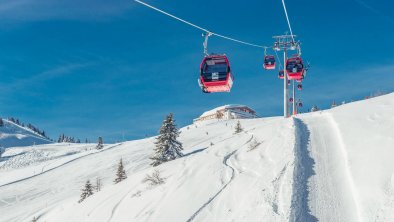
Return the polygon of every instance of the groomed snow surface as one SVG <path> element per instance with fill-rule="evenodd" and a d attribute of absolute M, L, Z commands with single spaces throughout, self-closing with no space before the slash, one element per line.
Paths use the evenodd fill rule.
<path fill-rule="evenodd" d="M 184 146 L 185 157 L 166 163 L 154 168 L 149 165 L 154 143 L 154 138 L 108 145 L 102 150 L 95 150 L 95 144 L 53 144 L 21 148 L 8 148 L 0 162 L 0 221 L 30 221 L 37 216 L 38 221 L 57 222 L 82 222 L 179 221 L 202 221 L 206 222 L 245 221 L 394 221 L 394 93 L 381 97 L 340 106 L 330 110 L 299 115 L 295 118 L 284 119 L 280 117 L 246 120 L 240 120 L 245 131 L 234 135 L 235 120 L 212 122 L 202 125 L 191 125 L 182 129 L 180 140 Z M 88 178 L 94 184 L 97 177 L 102 179 L 103 189 L 81 203 L 77 203 L 82 189 Z M 165 180 L 164 184 L 153 186 L 141 181 L 150 173 L 158 169 Z M 128 178 L 119 184 L 113 184 L 119 158 L 123 159 Z M 256 142 L 260 144 L 251 150 L 251 144 Z"/>

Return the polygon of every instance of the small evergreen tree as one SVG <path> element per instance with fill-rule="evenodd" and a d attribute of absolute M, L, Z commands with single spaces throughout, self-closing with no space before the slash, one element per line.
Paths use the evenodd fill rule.
<path fill-rule="evenodd" d="M 12 117 L 10 117 L 9 120 L 10 121 L 14 123 L 15 123 L 15 119 Z"/>
<path fill-rule="evenodd" d="M 332 104 L 331 103 L 331 108 L 333 108 L 337 106 L 336 102 L 334 100 Z"/>
<path fill-rule="evenodd" d="M 89 180 L 87 180 L 83 189 L 82 190 L 81 196 L 79 201 L 78 202 L 80 203 L 86 199 L 88 197 L 92 195 L 93 195 L 93 188 Z"/>
<path fill-rule="evenodd" d="M 3 153 L 5 152 L 5 148 L 4 148 L 0 146 L 0 158 L 1 158 Z"/>
<path fill-rule="evenodd" d="M 315 105 L 311 108 L 311 112 L 315 112 L 319 110 L 319 108 Z"/>
<path fill-rule="evenodd" d="M 38 218 L 34 217 L 33 216 L 32 222 L 37 222 L 38 220 Z"/>
<path fill-rule="evenodd" d="M 0 116 L 0 127 L 4 126 L 4 123 L 2 118 Z"/>
<path fill-rule="evenodd" d="M 154 154 L 149 158 L 154 161 L 150 164 L 153 166 L 157 166 L 164 162 L 170 161 L 183 156 L 182 149 L 183 151 L 182 143 L 176 140 L 178 136 L 179 138 L 180 133 L 176 127 L 173 117 L 173 113 L 169 113 L 164 120 L 159 132 L 160 135 L 156 138 Z"/>
<path fill-rule="evenodd" d="M 237 134 L 243 131 L 243 129 L 240 123 L 240 121 L 238 121 L 236 126 L 235 129 L 235 134 Z"/>
<path fill-rule="evenodd" d="M 116 184 L 122 181 L 127 178 L 126 172 L 125 172 L 122 160 L 121 158 L 119 163 L 116 175 L 116 179 L 114 181 L 115 185 Z"/>
<path fill-rule="evenodd" d="M 104 147 L 103 142 L 103 141 L 102 137 L 99 137 L 98 139 L 98 143 L 96 147 L 96 149 L 102 149 Z"/>
<path fill-rule="evenodd" d="M 64 134 L 64 133 L 60 135 L 58 141 L 60 143 L 66 142 L 66 136 Z"/>

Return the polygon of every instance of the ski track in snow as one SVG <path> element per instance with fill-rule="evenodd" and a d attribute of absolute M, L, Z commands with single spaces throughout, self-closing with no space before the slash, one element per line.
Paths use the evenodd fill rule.
<path fill-rule="evenodd" d="M 228 163 L 229 158 L 233 156 L 238 150 L 239 149 L 235 149 L 235 150 L 228 154 L 223 158 L 223 163 L 225 166 L 230 168 L 232 172 L 231 175 L 230 180 L 213 196 L 209 198 L 209 200 L 200 207 L 187 221 L 188 222 L 190 222 L 194 220 L 196 216 L 202 212 L 219 194 L 233 181 L 235 174 L 235 169 L 230 165 Z M 242 147 L 247 144 L 252 140 L 254 136 L 252 135 L 250 139 L 244 144 L 240 147 Z M 221 142 L 226 140 L 228 139 L 223 139 L 225 140 L 219 141 Z"/>
<path fill-rule="evenodd" d="M 81 159 L 92 155 L 110 150 L 119 146 L 123 144 L 121 143 L 113 146 L 111 146 L 98 152 L 90 153 L 86 155 L 82 156 L 76 158 L 63 163 L 55 167 L 42 172 L 22 179 L 16 180 L 15 181 L 0 185 L 0 188 L 3 187 L 18 183 L 32 178 L 37 177 L 49 172 L 57 169 L 70 163 Z M 42 171 L 46 166 L 50 165 L 50 164 L 43 166 Z"/>
<path fill-rule="evenodd" d="M 308 185 L 308 181 L 315 173 L 313 168 L 315 161 L 311 158 L 309 153 L 308 148 L 310 133 L 306 124 L 300 119 L 294 118 L 295 132 L 296 139 L 295 143 L 294 152 L 295 158 L 294 162 L 293 185 L 293 192 L 291 202 L 290 222 L 296 221 L 311 222 L 318 221 L 315 216 L 311 215 L 308 203 L 309 190 Z"/>
<path fill-rule="evenodd" d="M 114 216 L 117 209 L 120 204 L 121 203 L 122 203 L 125 198 L 128 197 L 129 194 L 133 191 L 134 191 L 134 188 L 130 190 L 116 203 L 111 212 L 111 214 L 108 220 L 107 221 L 107 222 L 111 222 L 113 218 L 113 216 Z"/>
<path fill-rule="evenodd" d="M 294 118 L 296 130 L 295 159 L 293 185 L 292 205 L 290 221 L 338 221 L 357 222 L 362 221 L 361 218 L 354 185 L 347 160 L 347 154 L 339 130 L 333 118 L 327 114 L 302 119 Z"/>
<path fill-rule="evenodd" d="M 286 173 L 288 165 L 288 163 L 287 163 L 280 172 L 276 178 L 272 182 L 274 189 L 274 195 L 272 203 L 272 207 L 274 212 L 279 215 L 283 215 L 283 212 L 281 212 L 282 205 L 280 202 L 280 197 L 283 184 L 283 181 L 282 181 Z"/>

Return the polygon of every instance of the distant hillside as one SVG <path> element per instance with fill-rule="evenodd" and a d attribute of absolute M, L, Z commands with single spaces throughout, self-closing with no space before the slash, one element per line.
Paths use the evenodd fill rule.
<path fill-rule="evenodd" d="M 3 123 L 0 127 L 0 147 L 8 148 L 9 147 L 26 146 L 52 143 L 52 141 L 29 128 L 21 126 L 9 120 L 3 119 L 2 118 Z"/>

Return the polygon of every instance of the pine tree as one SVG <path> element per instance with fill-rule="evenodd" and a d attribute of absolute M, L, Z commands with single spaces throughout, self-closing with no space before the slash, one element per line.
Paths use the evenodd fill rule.
<path fill-rule="evenodd" d="M 238 121 L 236 126 L 235 129 L 235 134 L 242 132 L 243 130 L 242 125 L 241 127 L 240 121 Z"/>
<path fill-rule="evenodd" d="M 153 166 L 157 166 L 164 162 L 170 161 L 182 156 L 183 156 L 182 149 L 183 151 L 182 143 L 177 140 L 177 136 L 178 137 L 180 133 L 176 127 L 173 118 L 173 114 L 171 113 L 166 116 L 165 120 L 164 120 L 159 132 L 160 135 L 156 138 L 154 153 L 150 159 L 154 161 L 150 164 Z"/>
<path fill-rule="evenodd" d="M 2 118 L 0 116 L 0 127 L 4 126 L 4 123 Z"/>
<path fill-rule="evenodd" d="M 331 105 L 331 108 L 333 108 L 337 106 L 336 101 L 335 103 L 335 99 Z"/>
<path fill-rule="evenodd" d="M 83 189 L 82 190 L 81 196 L 79 201 L 78 202 L 80 203 L 86 199 L 88 197 L 92 195 L 93 195 L 93 188 L 89 180 L 87 180 Z"/>
<path fill-rule="evenodd" d="M 103 141 L 102 137 L 99 137 L 98 139 L 98 143 L 96 147 L 96 149 L 102 149 L 104 147 L 103 142 Z"/>
<path fill-rule="evenodd" d="M 4 148 L 0 146 L 0 159 L 2 155 L 5 151 L 5 148 Z"/>
<path fill-rule="evenodd" d="M 319 110 L 319 108 L 315 105 L 311 108 L 311 112 L 315 112 Z"/>
<path fill-rule="evenodd" d="M 35 217 L 33 217 L 32 222 L 37 222 L 39 220 Z"/>
<path fill-rule="evenodd" d="M 127 178 L 126 172 L 125 172 L 122 160 L 121 158 L 119 163 L 116 175 L 116 179 L 114 181 L 115 185 L 116 184 L 122 181 Z"/>

